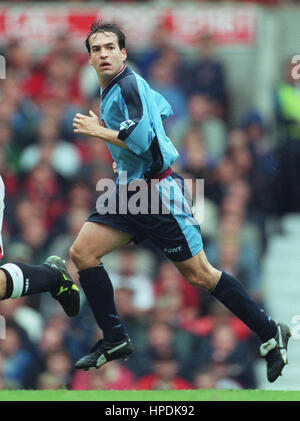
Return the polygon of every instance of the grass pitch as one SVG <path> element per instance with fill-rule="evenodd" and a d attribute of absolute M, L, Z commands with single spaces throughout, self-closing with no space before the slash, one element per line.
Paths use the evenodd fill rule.
<path fill-rule="evenodd" d="M 67 390 L 49 391 L 32 391 L 13 390 L 9 391 L 0 391 L 0 402 L 15 401 L 81 401 L 114 401 L 117 405 L 117 402 L 126 401 L 175 401 L 179 402 L 186 401 L 256 401 L 300 401 L 300 391 L 277 391 L 255 390 L 189 390 L 175 391 L 171 390 L 161 391 L 105 391 L 101 390 L 95 391 L 71 391 Z"/>

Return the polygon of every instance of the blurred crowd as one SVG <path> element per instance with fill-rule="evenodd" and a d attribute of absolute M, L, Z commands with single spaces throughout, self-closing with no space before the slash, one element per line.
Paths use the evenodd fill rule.
<path fill-rule="evenodd" d="M 83 295 L 80 315 L 74 319 L 67 319 L 49 293 L 0 302 L 0 312 L 6 323 L 6 340 L 0 340 L 0 388 L 58 389 L 64 387 L 71 389 L 142 389 L 255 388 L 257 384 L 254 366 L 258 356 L 258 341 L 247 327 L 205 292 L 191 287 L 165 257 L 150 243 L 146 242 L 137 248 L 129 245 L 103 259 L 114 285 L 118 311 L 134 344 L 135 352 L 127 362 L 114 361 L 97 370 L 74 372 L 73 363 L 89 350 L 100 334 Z M 274 113 L 278 127 L 278 140 L 271 141 L 270 129 L 257 110 L 250 109 L 237 126 L 231 123 L 231 93 L 228 89 L 226 69 L 216 56 L 213 39 L 210 35 L 201 36 L 193 57 L 189 59 L 170 45 L 162 27 L 158 26 L 153 35 L 153 44 L 143 51 L 130 51 L 128 64 L 148 80 L 150 85 L 165 96 L 174 109 L 174 116 L 166 122 L 166 131 L 180 152 L 180 158 L 173 167 L 188 180 L 204 179 L 205 201 L 194 201 L 195 217 L 199 218 L 207 256 L 211 263 L 241 279 L 252 296 L 264 306 L 260 278 L 260 262 L 267 245 L 265 222 L 269 215 L 279 216 L 292 210 L 300 211 L 298 185 L 292 181 L 300 170 L 287 157 L 296 162 L 299 152 L 300 124 L 293 107 L 300 105 L 294 81 L 286 76 L 274 94 Z M 61 33 L 45 54 L 37 56 L 19 39 L 12 39 L 3 48 L 7 66 L 6 79 L 0 81 L 0 172 L 6 185 L 6 207 L 3 231 L 5 250 L 4 262 L 22 261 L 39 265 L 48 255 L 57 254 L 65 259 L 74 280 L 78 283 L 78 275 L 68 256 L 69 248 L 95 203 L 97 197 L 96 184 L 102 178 L 114 178 L 111 158 L 104 143 L 98 139 L 73 135 L 72 120 L 76 112 L 87 114 L 90 109 L 99 115 L 99 88 L 95 72 L 87 63 L 87 55 L 75 51 L 70 38 Z M 291 180 L 282 188 L 278 187 L 281 171 Z"/>
<path fill-rule="evenodd" d="M 298 4 L 300 0 L 189 0 L 190 3 L 235 3 L 233 2 L 243 3 L 258 4 L 262 6 L 292 5 L 294 4 Z M 129 4 L 140 3 L 179 3 L 184 1 L 182 0 L 103 0 L 103 3 L 125 3 Z M 67 3 L 95 3 L 95 0 L 63 0 Z M 49 0 L 22 0 L 22 2 L 46 2 Z M 10 0 L 9 3 L 20 3 L 20 0 Z M 9 2 L 6 0 L 0 0 L 0 2 Z"/>

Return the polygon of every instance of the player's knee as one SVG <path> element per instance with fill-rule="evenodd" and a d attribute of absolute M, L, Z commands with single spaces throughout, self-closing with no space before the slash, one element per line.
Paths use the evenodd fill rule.
<path fill-rule="evenodd" d="M 86 254 L 84 250 L 75 245 L 72 245 L 69 251 L 69 254 L 72 261 L 76 267 L 80 270 L 88 266 L 89 266 L 88 256 Z"/>
<path fill-rule="evenodd" d="M 82 257 L 80 252 L 76 246 L 72 245 L 70 249 L 69 250 L 69 254 L 70 258 L 75 265 L 76 267 L 80 266 L 80 262 Z"/>
<path fill-rule="evenodd" d="M 202 288 L 207 290 L 211 290 L 215 285 L 217 281 L 218 277 L 217 271 L 213 268 L 206 266 L 207 267 L 196 268 L 198 269 L 193 269 L 188 272 L 186 276 L 187 281 L 193 286 L 197 287 L 198 288 Z"/>
<path fill-rule="evenodd" d="M 78 245 L 74 244 L 73 244 L 70 249 L 69 251 L 69 255 L 73 263 L 74 263 L 78 270 L 81 270 L 93 267 L 98 266 L 100 262 L 100 256 L 95 254 L 92 250 L 90 250 L 85 247 L 79 247 Z"/>

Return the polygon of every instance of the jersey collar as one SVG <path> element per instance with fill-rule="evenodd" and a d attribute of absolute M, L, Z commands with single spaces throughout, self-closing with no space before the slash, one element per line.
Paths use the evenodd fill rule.
<path fill-rule="evenodd" d="M 131 69 L 127 66 L 125 65 L 117 74 L 113 76 L 113 78 L 109 80 L 109 81 L 106 85 L 101 91 L 101 98 L 104 99 L 104 98 L 113 86 L 126 76 L 131 73 Z"/>

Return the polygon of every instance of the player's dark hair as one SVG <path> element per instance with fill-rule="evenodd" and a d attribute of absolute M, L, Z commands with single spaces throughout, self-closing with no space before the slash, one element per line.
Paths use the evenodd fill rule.
<path fill-rule="evenodd" d="M 92 23 L 90 27 L 90 31 L 86 39 L 85 43 L 88 53 L 92 52 L 90 46 L 89 42 L 90 36 L 97 33 L 104 33 L 108 32 L 113 33 L 117 36 L 120 50 L 124 48 L 125 48 L 126 41 L 126 37 L 117 24 L 113 23 L 104 23 L 98 20 Z"/>

